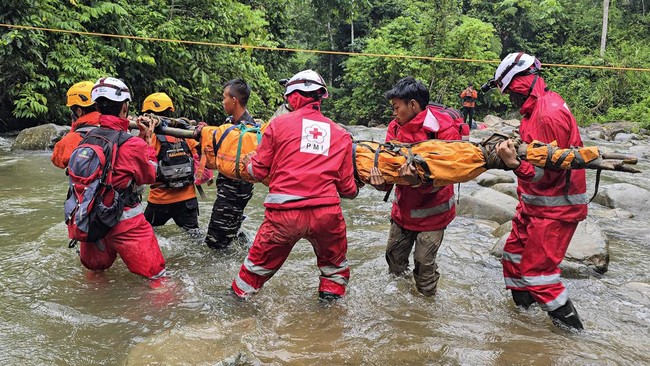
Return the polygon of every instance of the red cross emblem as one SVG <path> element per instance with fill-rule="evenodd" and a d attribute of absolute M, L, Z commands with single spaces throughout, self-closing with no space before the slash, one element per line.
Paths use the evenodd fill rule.
<path fill-rule="evenodd" d="M 323 143 L 327 134 L 327 131 L 323 129 L 316 125 L 311 125 L 313 126 L 308 127 L 304 130 L 306 134 L 306 137 L 308 141 L 312 141 L 316 143 Z"/>
<path fill-rule="evenodd" d="M 308 132 L 309 133 L 312 135 L 315 140 L 319 138 L 319 137 L 323 135 L 323 134 L 318 128 L 314 127 L 313 130 Z"/>

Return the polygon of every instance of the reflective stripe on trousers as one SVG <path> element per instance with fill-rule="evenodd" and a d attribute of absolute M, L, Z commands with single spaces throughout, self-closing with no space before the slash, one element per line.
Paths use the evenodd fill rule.
<path fill-rule="evenodd" d="M 589 198 L 586 193 L 581 194 L 577 194 L 565 196 L 540 196 L 525 194 L 521 194 L 521 199 L 524 203 L 537 206 L 547 206 L 551 207 L 584 204 L 588 204 Z"/>
<path fill-rule="evenodd" d="M 423 218 L 440 214 L 449 211 L 454 205 L 455 195 L 453 195 L 448 201 L 436 206 L 430 208 L 420 209 L 415 209 L 411 210 L 411 218 Z"/>
<path fill-rule="evenodd" d="M 525 288 L 531 286 L 537 286 L 550 285 L 554 284 L 561 283 L 560 278 L 560 274 L 554 274 L 552 275 L 528 276 L 523 276 L 518 279 L 516 278 L 504 277 L 504 279 L 506 286 L 511 287 Z"/>

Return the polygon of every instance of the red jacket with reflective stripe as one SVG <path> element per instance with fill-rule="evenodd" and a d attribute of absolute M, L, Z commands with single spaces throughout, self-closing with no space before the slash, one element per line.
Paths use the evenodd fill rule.
<path fill-rule="evenodd" d="M 402 227 L 408 230 L 421 232 L 439 230 L 445 228 L 455 217 L 454 190 L 452 184 L 438 189 L 430 185 L 424 184 L 416 188 L 400 185 L 395 186 L 396 198 L 392 207 L 391 218 Z M 432 107 L 428 107 L 424 111 L 415 116 L 412 120 L 401 126 L 396 120 L 390 121 L 385 141 L 396 140 L 401 142 L 410 143 L 418 142 L 430 139 L 434 137 L 441 140 L 460 140 L 461 136 L 452 119 L 449 115 L 437 111 Z M 437 133 L 430 129 L 438 127 Z"/>
<path fill-rule="evenodd" d="M 352 147 L 352 137 L 342 128 L 320 113 L 320 103 L 314 102 L 306 105 L 293 112 L 274 118 L 266 128 L 256 155 L 252 157 L 249 168 L 255 178 L 260 181 L 270 176 L 269 193 L 264 204 L 266 208 L 287 209 L 340 204 L 339 196 L 352 197 L 356 195 L 357 189 L 353 174 Z"/>
<path fill-rule="evenodd" d="M 563 170 L 537 169 L 530 163 L 522 161 L 520 166 L 514 171 L 518 178 L 518 193 L 520 201 L 517 210 L 531 216 L 574 222 L 582 221 L 587 215 L 586 175 L 584 169 L 567 171 Z M 561 96 L 554 92 L 546 90 L 546 84 L 540 76 L 537 81 L 531 95 L 521 108 L 520 112 L 523 116 L 519 130 L 523 141 L 529 143 L 533 140 L 549 143 L 555 140 L 560 148 L 579 147 L 583 145 L 575 119 Z M 568 190 L 565 192 L 567 173 L 570 178 Z M 529 82 L 535 75 L 527 75 L 524 80 Z M 568 202 L 565 193 L 569 198 Z"/>
<path fill-rule="evenodd" d="M 98 126 L 100 114 L 99 112 L 90 112 L 92 113 L 84 114 L 72 123 L 71 130 L 59 141 L 55 144 L 51 158 L 52 163 L 56 166 L 63 169 L 67 167 L 69 162 L 70 156 L 75 148 L 78 146 L 83 137 L 79 132 L 75 132 L 78 128 L 86 126 Z"/>
<path fill-rule="evenodd" d="M 115 165 L 113 169 L 113 184 L 116 189 L 121 190 L 125 190 L 133 180 L 136 185 L 151 184 L 156 181 L 157 162 L 156 153 L 153 147 L 149 146 L 142 138 L 135 137 L 129 139 L 119 147 L 117 154 Z M 128 131 L 129 120 L 113 116 L 105 115 L 101 115 L 99 119 L 101 128 L 105 128 L 120 131 Z"/>

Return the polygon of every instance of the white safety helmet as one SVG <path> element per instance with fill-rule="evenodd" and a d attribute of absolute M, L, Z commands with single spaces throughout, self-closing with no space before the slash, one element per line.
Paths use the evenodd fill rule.
<path fill-rule="evenodd" d="M 286 90 L 284 94 L 286 96 L 290 94 L 295 91 L 299 91 L 310 92 L 315 91 L 322 88 L 325 92 L 322 98 L 328 98 L 328 91 L 325 82 L 321 76 L 316 72 L 310 69 L 299 72 L 289 79 L 285 86 Z"/>
<path fill-rule="evenodd" d="M 117 102 L 131 101 L 131 95 L 129 90 L 125 83 L 117 78 L 109 77 L 105 78 L 100 78 L 94 85 L 92 89 L 91 96 L 93 102 L 96 102 L 97 99 L 103 97 L 109 100 Z"/>
<path fill-rule="evenodd" d="M 523 52 L 517 52 L 515 53 L 511 53 L 504 58 L 498 66 L 493 79 L 496 87 L 499 87 L 502 93 L 510 83 L 515 75 L 526 72 L 527 73 L 536 73 L 541 67 L 541 62 L 534 57 Z"/>

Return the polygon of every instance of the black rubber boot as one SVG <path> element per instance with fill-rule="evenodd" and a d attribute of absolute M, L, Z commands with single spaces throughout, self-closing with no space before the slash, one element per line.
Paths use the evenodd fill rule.
<path fill-rule="evenodd" d="M 342 297 L 339 295 L 328 292 L 323 291 L 319 291 L 319 299 L 322 301 L 327 302 L 331 302 L 339 299 Z"/>
<path fill-rule="evenodd" d="M 521 307 L 525 309 L 527 309 L 531 306 L 536 303 L 536 302 L 528 291 L 515 290 L 511 290 L 513 299 L 516 306 Z"/>
<path fill-rule="evenodd" d="M 548 313 L 551 319 L 556 326 L 572 328 L 578 330 L 583 330 L 584 328 L 579 317 L 577 312 L 570 299 L 566 303 L 566 304 L 557 309 Z"/>

